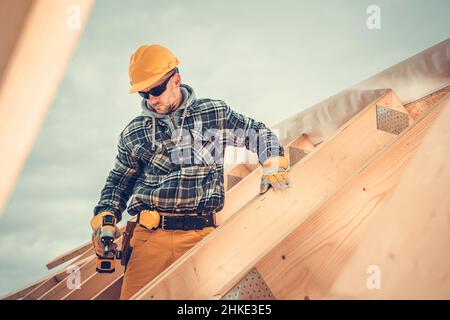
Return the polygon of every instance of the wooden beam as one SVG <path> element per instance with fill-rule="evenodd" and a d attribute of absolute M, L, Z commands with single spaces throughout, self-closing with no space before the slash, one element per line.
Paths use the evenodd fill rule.
<path fill-rule="evenodd" d="M 450 97 L 448 93 L 442 104 L 444 109 L 425 137 L 386 204 L 374 220 L 371 227 L 333 285 L 327 298 L 376 299 L 450 299 L 450 258 L 449 254 L 450 242 L 450 168 L 449 164 L 450 154 Z M 379 275 L 380 285 L 378 290 L 373 277 Z"/>
<path fill-rule="evenodd" d="M 15 48 L 22 32 L 28 16 L 32 9 L 33 0 L 24 0 L 20 1 L 10 0 L 0 0 L 0 39 L 2 39 L 2 44 L 0 52 L 0 86 L 2 77 L 4 74 L 10 60 L 14 53 Z"/>
<path fill-rule="evenodd" d="M 62 269 L 49 277 L 37 287 L 22 298 L 24 300 L 38 300 L 41 296 L 45 294 L 50 290 L 57 286 L 66 286 L 65 281 L 69 275 L 66 268 Z M 85 263 L 90 260 L 87 258 L 72 264 L 78 266 L 82 268 Z"/>
<path fill-rule="evenodd" d="M 0 198 L 0 215 L 2 212 L 7 200 L 12 192 L 16 180 L 19 175 L 55 95 L 65 69 L 87 19 L 93 0 L 40 0 L 31 2 L 9 1 L 6 11 L 0 11 L 1 16 L 14 15 L 24 17 L 22 26 L 15 26 L 2 29 L 1 34 L 6 36 L 9 53 L 1 56 L 6 61 L 0 61 L 0 67 L 5 72 L 1 75 L 0 92 L 0 155 Z M 71 18 L 67 11 L 70 6 L 79 8 L 79 29 L 74 30 L 68 28 L 68 22 Z M 9 21 L 2 17 L 0 21 Z M 27 94 L 23 94 L 25 87 Z M 31 104 L 29 98 L 33 96 Z"/>
<path fill-rule="evenodd" d="M 269 191 L 263 195 L 255 198 L 236 214 L 214 232 L 190 250 L 133 297 L 133 299 L 201 299 L 214 298 L 221 295 L 223 287 L 231 280 L 238 280 L 274 245 L 284 238 L 293 227 L 306 219 L 310 211 L 340 188 L 349 177 L 370 158 L 394 140 L 397 136 L 377 129 L 376 112 L 377 104 L 406 114 L 406 111 L 398 99 L 391 91 L 373 102 L 349 121 L 324 143 L 312 153 L 303 158 L 298 164 L 291 168 L 290 179 L 295 182 L 291 188 L 280 192 Z M 300 209 L 295 212 L 289 209 L 295 206 Z"/>
<path fill-rule="evenodd" d="M 122 265 L 116 260 L 116 269 L 114 273 L 108 274 L 107 273 L 103 274 L 95 273 L 90 276 L 86 279 L 82 281 L 80 289 L 76 289 L 70 290 L 66 295 L 61 298 L 61 300 L 84 300 L 91 299 L 99 293 L 106 287 L 110 284 L 115 282 L 117 279 L 122 277 L 124 269 Z"/>
<path fill-rule="evenodd" d="M 255 266 L 258 272 L 277 299 L 321 299 L 327 294 L 342 268 L 366 231 L 373 219 L 379 214 L 383 205 L 398 181 L 428 130 L 442 109 L 442 105 L 434 108 L 420 121 L 406 131 L 374 159 L 370 159 L 368 163 L 361 167 L 345 186 L 327 200 L 287 237 L 274 247 Z M 380 230 L 378 237 L 384 233 Z M 291 210 L 298 210 L 294 206 Z"/>
<path fill-rule="evenodd" d="M 107 286 L 95 296 L 91 299 L 94 300 L 119 300 L 121 291 L 121 288 L 123 283 L 123 279 L 124 275 L 123 274 L 112 283 Z"/>
<path fill-rule="evenodd" d="M 74 249 L 69 252 L 62 255 L 49 262 L 46 266 L 49 270 L 54 268 L 77 257 L 86 255 L 87 254 L 94 254 L 94 252 L 92 246 L 92 242 L 89 242 L 79 247 Z"/>
<path fill-rule="evenodd" d="M 413 119 L 417 119 L 432 106 L 434 105 L 447 94 L 450 93 L 450 84 L 444 88 L 417 100 L 409 103 L 405 106 L 405 110 L 406 109 Z"/>
<path fill-rule="evenodd" d="M 48 280 L 48 276 L 43 279 L 41 279 L 34 283 L 26 287 L 9 293 L 0 297 L 0 300 L 19 300 L 21 299 L 30 292 L 47 280 Z"/>
<path fill-rule="evenodd" d="M 58 300 L 65 296 L 70 290 L 67 284 L 67 280 L 69 275 L 66 271 L 68 269 L 64 269 L 64 270 L 61 274 L 62 278 L 55 284 L 51 286 L 45 291 L 41 291 L 39 296 L 34 295 L 38 297 L 32 297 L 38 300 Z M 90 256 L 76 263 L 72 264 L 79 266 L 79 273 L 81 277 L 81 282 L 91 274 L 87 275 L 85 270 L 91 270 L 92 268 L 95 270 L 96 263 L 96 259 L 90 257 Z"/>

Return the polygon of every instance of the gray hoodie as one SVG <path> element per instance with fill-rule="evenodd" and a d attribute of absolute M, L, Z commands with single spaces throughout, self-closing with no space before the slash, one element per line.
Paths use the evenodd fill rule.
<path fill-rule="evenodd" d="M 151 106 L 147 104 L 147 102 L 144 98 L 141 103 L 142 111 L 141 116 L 147 116 L 152 118 L 152 148 L 155 149 L 155 143 L 156 127 L 157 123 L 156 119 L 160 120 L 167 124 L 171 134 L 175 130 L 180 126 L 182 127 L 184 122 L 184 112 L 195 100 L 195 94 L 193 88 L 185 84 L 181 84 L 180 88 L 182 96 L 182 102 L 178 109 L 171 113 L 166 115 L 160 114 L 154 110 Z"/>

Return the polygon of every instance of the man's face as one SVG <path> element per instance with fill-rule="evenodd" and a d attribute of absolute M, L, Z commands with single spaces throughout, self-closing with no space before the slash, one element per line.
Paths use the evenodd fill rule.
<path fill-rule="evenodd" d="M 171 112 L 176 106 L 177 99 L 181 93 L 180 88 L 181 78 L 178 72 L 171 77 L 172 73 L 167 74 L 161 79 L 150 87 L 146 88 L 141 91 L 147 91 L 162 84 L 168 77 L 172 78 L 168 81 L 166 89 L 161 95 L 156 97 L 151 95 L 149 97 L 146 101 L 157 113 L 162 114 L 167 114 Z"/>

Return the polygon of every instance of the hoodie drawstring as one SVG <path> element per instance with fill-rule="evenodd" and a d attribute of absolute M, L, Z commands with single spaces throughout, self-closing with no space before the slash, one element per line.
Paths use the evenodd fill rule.
<path fill-rule="evenodd" d="M 155 116 L 151 115 L 152 121 L 152 150 L 155 151 L 156 149 L 156 120 Z M 189 106 L 186 106 L 184 110 L 183 111 L 182 119 L 180 129 L 180 133 L 176 142 L 177 144 L 181 142 L 182 140 L 182 136 L 184 123 Z"/>
<path fill-rule="evenodd" d="M 156 119 L 152 114 L 151 118 L 152 116 L 152 150 L 155 151 L 156 149 Z"/>

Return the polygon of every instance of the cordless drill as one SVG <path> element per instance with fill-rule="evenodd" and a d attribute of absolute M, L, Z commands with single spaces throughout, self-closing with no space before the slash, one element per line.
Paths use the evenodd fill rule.
<path fill-rule="evenodd" d="M 102 256 L 97 255 L 97 264 L 96 271 L 99 273 L 113 273 L 115 270 L 115 258 L 120 259 L 121 255 L 120 251 L 116 250 L 113 244 L 115 237 L 115 217 L 112 215 L 106 215 L 102 217 L 102 221 L 100 233 L 100 240 L 104 247 L 104 252 Z"/>

